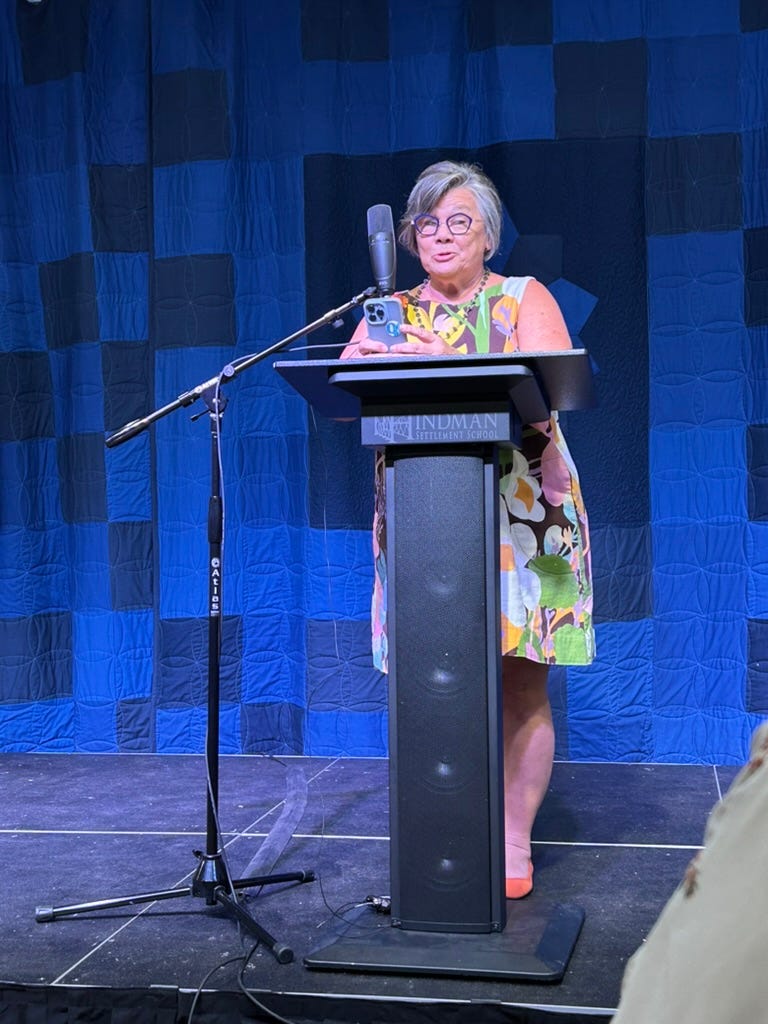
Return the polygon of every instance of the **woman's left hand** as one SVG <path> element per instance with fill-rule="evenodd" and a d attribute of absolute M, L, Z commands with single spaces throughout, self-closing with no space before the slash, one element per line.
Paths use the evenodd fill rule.
<path fill-rule="evenodd" d="M 403 324 L 400 329 L 401 333 L 415 339 L 414 341 L 402 342 L 394 344 L 390 347 L 390 352 L 403 355 L 457 355 L 456 351 L 452 348 L 438 335 L 426 329 L 408 324 Z"/>

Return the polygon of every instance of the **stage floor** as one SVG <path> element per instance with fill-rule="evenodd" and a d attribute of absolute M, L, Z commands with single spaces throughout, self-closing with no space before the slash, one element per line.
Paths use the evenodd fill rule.
<path fill-rule="evenodd" d="M 365 902 L 366 897 L 389 895 L 387 761 L 379 759 L 225 756 L 220 759 L 219 815 L 231 877 L 311 871 L 317 880 L 245 890 L 247 911 L 294 954 L 293 962 L 281 964 L 264 948 L 257 949 L 243 975 L 246 987 L 267 1006 L 291 1020 L 440 1020 L 442 1006 L 454 1021 L 609 1019 L 617 1004 L 625 962 L 643 940 L 702 841 L 706 818 L 739 769 L 683 765 L 558 763 L 534 832 L 535 891 L 524 903 L 571 903 L 585 910 L 585 921 L 563 979 L 556 983 L 308 969 L 302 961 L 346 929 L 357 935 L 391 925 Z M 202 756 L 4 754 L 0 756 L 0 867 L 3 897 L 0 906 L 0 1006 L 80 991 L 151 993 L 156 1002 L 187 1000 L 202 984 L 207 995 L 195 1007 L 195 1021 L 205 1019 L 216 994 L 239 993 L 237 963 L 223 965 L 255 944 L 226 911 L 193 896 L 36 922 L 36 908 L 64 906 L 190 885 L 206 840 L 206 767 Z"/>

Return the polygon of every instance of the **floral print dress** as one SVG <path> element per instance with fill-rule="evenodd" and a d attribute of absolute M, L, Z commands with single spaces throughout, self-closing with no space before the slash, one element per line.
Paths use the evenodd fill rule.
<path fill-rule="evenodd" d="M 584 665 L 593 661 L 595 647 L 592 614 L 592 581 L 588 523 L 576 469 L 560 429 L 556 412 L 546 422 L 523 426 L 521 449 L 500 449 L 501 654 L 519 656 L 543 664 Z M 519 307 L 530 277 L 511 278 L 485 289 L 470 309 L 421 300 L 406 292 L 405 319 L 439 332 L 449 345 L 464 354 L 520 351 L 516 331 Z M 386 539 L 383 452 L 376 459 L 376 491 L 374 529 L 375 582 L 372 609 L 374 663 L 381 671 L 387 671 L 386 608 Z"/>

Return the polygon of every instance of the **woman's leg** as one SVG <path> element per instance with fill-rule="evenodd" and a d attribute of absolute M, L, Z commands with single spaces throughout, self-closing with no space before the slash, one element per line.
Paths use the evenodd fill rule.
<path fill-rule="evenodd" d="M 519 657 L 504 657 L 502 661 L 504 760 L 506 878 L 528 879 L 531 852 L 530 837 L 533 823 L 550 781 L 554 751 L 554 732 L 547 690 L 548 667 Z"/>

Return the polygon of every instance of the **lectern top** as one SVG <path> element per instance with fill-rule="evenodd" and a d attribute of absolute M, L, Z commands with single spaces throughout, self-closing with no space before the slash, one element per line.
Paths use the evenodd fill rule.
<path fill-rule="evenodd" d="M 596 405 L 589 356 L 584 348 L 559 351 L 443 356 L 393 357 L 276 362 L 273 367 L 321 414 L 333 418 L 357 418 L 361 411 L 361 401 L 408 401 L 427 395 L 439 399 L 508 397 L 524 423 L 538 422 L 547 418 L 551 410 L 574 410 Z"/>

